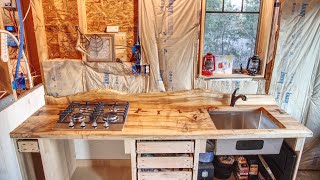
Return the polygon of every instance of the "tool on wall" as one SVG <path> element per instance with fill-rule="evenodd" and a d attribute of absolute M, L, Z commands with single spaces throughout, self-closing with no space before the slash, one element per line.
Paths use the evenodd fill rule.
<path fill-rule="evenodd" d="M 141 72 L 141 51 L 140 40 L 139 35 L 137 35 L 137 39 L 136 43 L 132 46 L 132 54 L 133 54 L 136 61 L 135 65 L 132 66 L 132 71 L 133 69 L 134 74 L 140 74 Z"/>
<path fill-rule="evenodd" d="M 87 51 L 88 47 L 89 49 L 90 43 L 90 39 L 85 35 L 81 32 L 78 26 L 76 26 L 77 34 L 78 38 L 77 39 L 76 47 L 75 48 L 82 53 L 86 54 L 86 55 L 90 56 L 88 52 Z"/>
<path fill-rule="evenodd" d="M 136 43 L 132 47 L 132 52 L 136 61 L 135 65 L 132 66 L 132 70 L 134 74 L 139 75 L 150 75 L 150 65 L 148 64 L 141 64 L 141 50 L 140 39 L 139 35 L 137 35 L 137 39 Z"/>

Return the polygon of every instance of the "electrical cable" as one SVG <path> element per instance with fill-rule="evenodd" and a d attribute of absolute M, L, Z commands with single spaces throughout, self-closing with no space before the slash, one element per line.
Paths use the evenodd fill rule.
<path fill-rule="evenodd" d="M 7 92 L 5 91 L 0 91 L 0 93 L 3 93 L 0 95 L 0 99 L 5 96 Z"/>
<path fill-rule="evenodd" d="M 23 23 L 25 21 L 28 15 L 31 8 L 31 6 L 32 0 L 30 0 L 28 8 L 24 18 L 23 19 Z"/>
<path fill-rule="evenodd" d="M 33 80 L 31 74 L 29 65 L 28 60 L 23 50 L 22 54 L 23 58 L 25 61 L 26 66 L 27 70 L 28 79 L 29 79 L 30 88 L 33 88 Z M 16 43 L 19 47 L 20 43 L 16 37 L 11 33 L 5 30 L 1 30 L 0 28 L 0 33 L 4 33 L 7 34 L 12 37 L 12 38 Z M 16 72 L 20 72 L 18 71 L 16 70 Z"/>
<path fill-rule="evenodd" d="M 18 32 L 18 27 L 14 17 L 11 13 L 12 12 L 8 10 L 9 16 L 9 18 L 12 23 L 14 27 L 16 32 Z M 14 12 L 13 13 L 14 15 Z"/>
<path fill-rule="evenodd" d="M 19 31 L 20 35 L 20 40 L 18 56 L 17 64 L 16 69 L 15 80 L 19 78 L 19 74 L 16 72 L 19 72 L 21 58 L 22 58 L 23 51 L 24 45 L 24 35 L 23 18 L 22 13 L 21 4 L 20 0 L 16 0 L 17 7 L 18 13 L 18 15 L 20 27 Z"/>

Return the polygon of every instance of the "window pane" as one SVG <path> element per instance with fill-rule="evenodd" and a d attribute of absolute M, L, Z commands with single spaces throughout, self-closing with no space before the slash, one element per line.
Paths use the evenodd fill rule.
<path fill-rule="evenodd" d="M 259 12 L 260 10 L 260 0 L 244 0 L 244 6 L 243 11 L 246 12 Z"/>
<path fill-rule="evenodd" d="M 239 68 L 241 63 L 242 63 L 244 69 L 246 67 L 247 59 L 253 55 L 255 51 L 255 45 L 259 14 L 243 14 L 239 13 L 235 14 L 225 13 L 207 13 L 206 16 L 205 32 L 205 36 L 204 53 L 211 52 L 215 55 L 234 55 L 235 57 L 234 68 Z"/>
<path fill-rule="evenodd" d="M 222 11 L 222 0 L 207 0 L 206 9 L 208 11 Z"/>
<path fill-rule="evenodd" d="M 242 2 L 242 0 L 225 0 L 224 5 L 224 11 L 231 12 L 241 12 Z"/>

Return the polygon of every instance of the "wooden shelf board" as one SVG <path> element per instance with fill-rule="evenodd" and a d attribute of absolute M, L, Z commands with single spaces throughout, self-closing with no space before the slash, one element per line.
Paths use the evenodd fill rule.
<path fill-rule="evenodd" d="M 131 179 L 131 161 L 129 160 L 102 160 L 103 162 L 99 165 L 88 166 L 84 166 L 82 165 L 77 167 L 73 174 L 71 178 L 71 180 L 89 180 L 87 179 L 94 180 L 115 180 L 113 179 L 122 180 L 126 180 Z"/>
<path fill-rule="evenodd" d="M 199 75 L 200 78 L 209 79 L 229 79 L 246 78 L 257 79 L 261 78 L 261 79 L 265 77 L 262 75 L 252 76 L 245 74 L 214 74 L 214 75 L 210 77 Z"/>

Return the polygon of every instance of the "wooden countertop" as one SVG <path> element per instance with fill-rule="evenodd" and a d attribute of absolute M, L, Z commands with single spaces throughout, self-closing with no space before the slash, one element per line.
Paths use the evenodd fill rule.
<path fill-rule="evenodd" d="M 108 90 L 103 90 L 93 91 L 72 96 L 59 98 L 46 97 L 47 104 L 40 109 L 9 134 L 13 138 L 41 138 L 64 139 L 128 139 L 132 138 L 141 139 L 224 139 L 247 138 L 287 138 L 312 137 L 312 132 L 294 119 L 278 107 L 271 96 L 263 95 L 248 95 L 248 101 L 244 102 L 239 100 L 236 108 L 227 106 L 230 101 L 230 95 L 216 94 L 209 90 L 196 89 L 198 90 L 183 91 L 168 93 L 155 93 L 131 95 Z M 68 130 L 58 131 L 52 129 L 57 121 L 60 113 L 66 107 L 69 102 L 75 101 L 110 100 L 125 100 L 130 102 L 130 107 L 125 127 L 123 131 L 96 131 Z M 262 130 L 217 130 L 210 117 L 208 111 L 257 109 L 262 107 L 286 127 L 282 129 Z"/>

